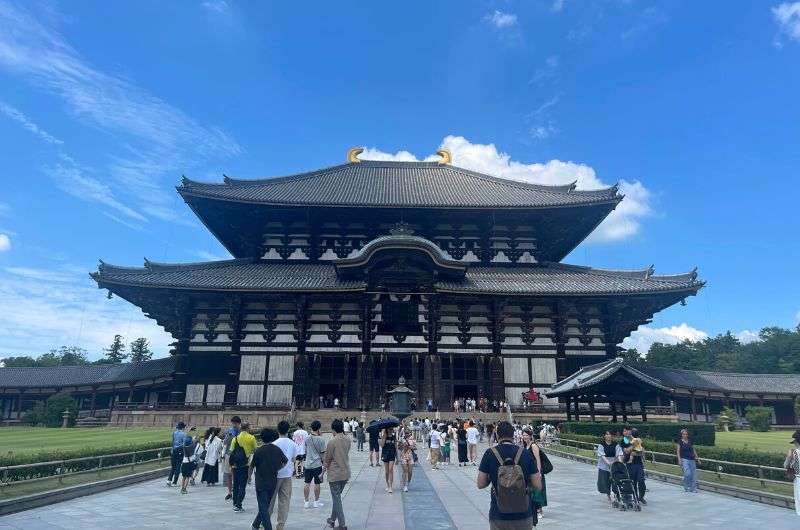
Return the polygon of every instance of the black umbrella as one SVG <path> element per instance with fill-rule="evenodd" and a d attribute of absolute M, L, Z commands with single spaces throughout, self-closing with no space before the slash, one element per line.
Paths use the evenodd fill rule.
<path fill-rule="evenodd" d="M 393 416 L 390 416 L 385 418 L 380 418 L 376 420 L 371 420 L 366 430 L 367 432 L 374 435 L 387 428 L 392 428 L 396 427 L 400 425 L 400 420 Z"/>

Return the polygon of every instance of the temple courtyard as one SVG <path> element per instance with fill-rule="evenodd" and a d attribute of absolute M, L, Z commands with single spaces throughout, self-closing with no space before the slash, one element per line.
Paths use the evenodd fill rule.
<path fill-rule="evenodd" d="M 604 496 L 596 493 L 596 470 L 593 466 L 551 456 L 555 469 L 547 478 L 548 506 L 538 528 L 617 528 L 623 526 L 638 528 L 754 528 L 766 525 L 772 530 L 800 528 L 800 519 L 793 511 L 711 493 L 685 494 L 681 487 L 652 480 L 648 481 L 648 505 L 640 512 L 620 512 L 609 507 Z M 47 530 L 85 528 L 106 528 L 123 529 L 196 527 L 209 528 L 249 528 L 256 511 L 256 502 L 253 487 L 249 487 L 244 503 L 245 513 L 233 513 L 230 503 L 223 501 L 224 487 L 194 486 L 188 495 L 179 495 L 179 488 L 167 488 L 162 480 L 156 480 L 0 518 L 0 530 L 25 529 Z M 461 468 L 454 465 L 435 472 L 424 462 L 415 467 L 415 477 L 408 493 L 400 493 L 398 474 L 394 494 L 384 493 L 383 468 L 369 468 L 366 452 L 352 450 L 351 457 L 353 476 L 345 491 L 344 503 L 349 529 L 390 530 L 412 529 L 475 530 L 488 528 L 489 491 L 475 488 L 476 467 Z M 286 528 L 299 530 L 322 529 L 329 514 L 330 498 L 327 484 L 323 484 L 321 500 L 326 503 L 322 509 L 302 509 L 302 480 L 295 480 L 293 484 L 292 505 Z"/>

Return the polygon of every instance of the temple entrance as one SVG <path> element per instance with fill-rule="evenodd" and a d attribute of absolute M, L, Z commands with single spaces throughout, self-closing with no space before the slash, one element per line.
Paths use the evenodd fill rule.
<path fill-rule="evenodd" d="M 322 403 L 318 406 L 321 408 L 332 408 L 334 405 L 334 399 L 338 398 L 341 406 L 342 406 L 342 385 L 337 383 L 320 383 L 319 388 L 319 395 L 317 399 L 322 399 Z"/>
<path fill-rule="evenodd" d="M 457 384 L 453 386 L 453 398 L 472 398 L 478 400 L 480 396 L 479 394 L 478 385 L 468 384 Z"/>

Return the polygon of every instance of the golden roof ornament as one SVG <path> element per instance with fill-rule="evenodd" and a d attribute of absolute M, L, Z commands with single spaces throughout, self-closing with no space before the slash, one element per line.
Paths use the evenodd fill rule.
<path fill-rule="evenodd" d="M 358 157 L 365 149 L 361 147 L 354 147 L 349 149 L 347 153 L 347 163 L 359 163 L 362 161 Z"/>
<path fill-rule="evenodd" d="M 447 165 L 452 163 L 452 157 L 451 152 L 447 149 L 442 148 L 436 152 L 442 158 L 437 162 L 442 165 Z"/>

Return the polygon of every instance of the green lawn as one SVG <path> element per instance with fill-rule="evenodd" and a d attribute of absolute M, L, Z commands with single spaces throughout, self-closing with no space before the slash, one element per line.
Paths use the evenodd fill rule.
<path fill-rule="evenodd" d="M 753 432 L 755 431 L 734 431 L 730 432 L 716 432 L 716 446 L 721 447 L 739 448 L 780 454 L 785 455 L 790 447 L 791 432 L 787 431 Z"/>
<path fill-rule="evenodd" d="M 56 428 L 22 427 L 0 427 L 0 454 L 11 452 L 16 454 L 55 450 L 75 450 L 90 447 L 95 448 L 125 446 L 130 444 L 145 443 L 153 441 L 163 441 L 165 446 L 169 446 L 171 438 L 171 428 L 70 428 L 66 429 Z"/>

